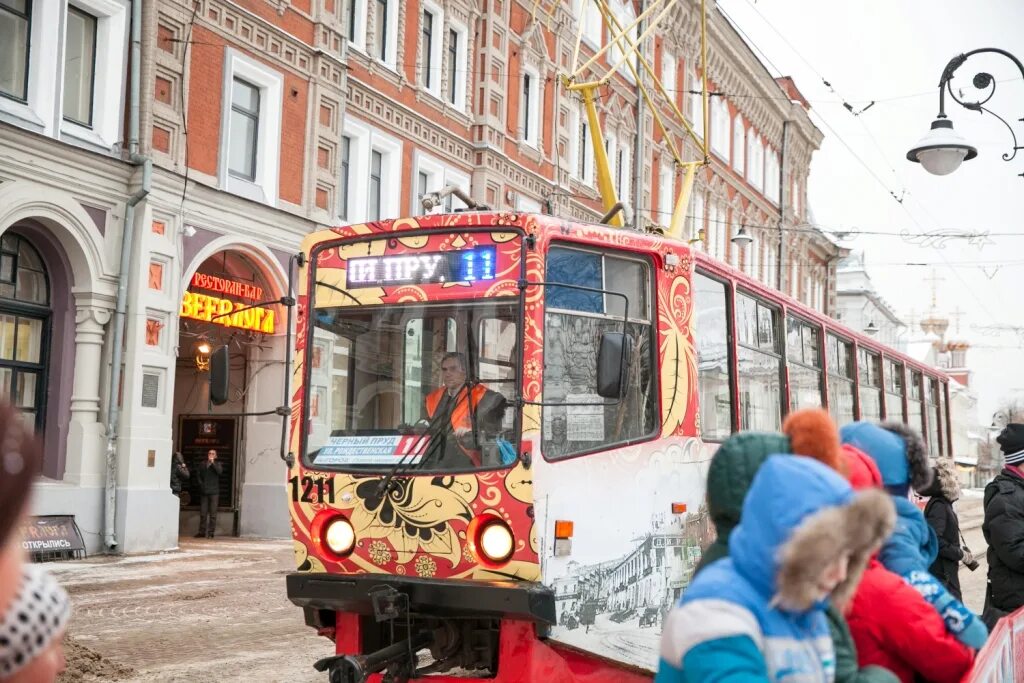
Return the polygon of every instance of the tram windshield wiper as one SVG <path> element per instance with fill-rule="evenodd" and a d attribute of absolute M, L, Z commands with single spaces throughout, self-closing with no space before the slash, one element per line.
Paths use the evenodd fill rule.
<path fill-rule="evenodd" d="M 359 299 L 346 290 L 318 279 L 315 283 L 317 287 L 323 287 L 339 293 L 354 301 L 357 306 L 361 306 L 364 304 Z"/>

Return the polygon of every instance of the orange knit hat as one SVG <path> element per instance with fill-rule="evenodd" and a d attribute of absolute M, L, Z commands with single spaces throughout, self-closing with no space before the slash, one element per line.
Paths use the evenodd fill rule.
<path fill-rule="evenodd" d="M 829 414 L 825 410 L 817 408 L 808 408 L 795 411 L 789 415 L 783 423 L 782 430 L 790 439 L 792 453 L 813 458 L 846 476 L 846 464 L 841 454 L 838 429 Z"/>

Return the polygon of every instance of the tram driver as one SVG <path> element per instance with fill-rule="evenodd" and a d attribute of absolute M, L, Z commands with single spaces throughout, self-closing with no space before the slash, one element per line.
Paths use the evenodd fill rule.
<path fill-rule="evenodd" d="M 493 466 L 505 461 L 496 437 L 501 431 L 508 400 L 500 393 L 490 389 L 484 384 L 467 381 L 467 367 L 465 356 L 458 352 L 449 352 L 443 356 L 441 364 L 441 386 L 425 397 L 425 418 L 419 424 L 427 427 L 432 437 L 422 466 L 426 468 L 459 469 Z"/>

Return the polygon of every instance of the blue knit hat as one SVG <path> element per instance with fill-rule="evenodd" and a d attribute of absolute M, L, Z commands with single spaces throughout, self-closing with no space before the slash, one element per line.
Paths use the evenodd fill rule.
<path fill-rule="evenodd" d="M 917 433 L 902 423 L 890 422 L 879 424 L 861 421 L 845 425 L 840 430 L 841 442 L 858 448 L 873 458 L 879 469 L 886 489 L 896 495 L 905 495 L 912 484 L 916 491 L 927 487 L 933 478 L 923 441 Z"/>

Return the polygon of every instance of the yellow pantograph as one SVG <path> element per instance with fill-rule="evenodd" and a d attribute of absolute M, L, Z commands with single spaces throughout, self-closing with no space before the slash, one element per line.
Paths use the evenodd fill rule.
<path fill-rule="evenodd" d="M 701 23 L 701 53 L 700 64 L 702 109 L 703 119 L 700 123 L 703 135 L 696 133 L 638 46 L 654 33 L 680 0 L 650 0 L 649 6 L 625 27 L 609 6 L 608 0 L 581 0 L 571 72 L 561 75 L 562 83 L 568 90 L 579 93 L 586 112 L 599 191 L 605 211 L 609 211 L 619 202 L 604 144 L 603 134 L 596 104 L 596 91 L 611 80 L 615 72 L 625 66 L 632 75 L 639 92 L 649 107 L 677 168 L 684 169 L 683 182 L 678 192 L 667 235 L 677 238 L 682 237 L 686 214 L 697 168 L 709 164 L 708 139 L 709 116 L 706 59 L 707 55 L 706 0 L 700 1 Z M 581 64 L 581 47 L 585 26 L 585 12 L 596 6 L 610 39 Z M 666 107 L 675 123 L 680 124 L 696 145 L 702 156 L 701 160 L 685 160 L 678 149 L 656 102 Z M 560 0 L 533 0 L 533 21 L 543 20 L 549 27 Z M 612 65 L 602 74 L 588 81 L 584 76 L 602 65 L 598 61 L 614 47 L 614 57 L 607 60 Z M 624 224 L 620 212 L 611 218 L 610 224 L 620 227 Z M 637 65 L 642 68 L 653 91 L 640 76 Z M 634 38 L 637 28 L 646 21 L 646 25 L 642 33 Z"/>

